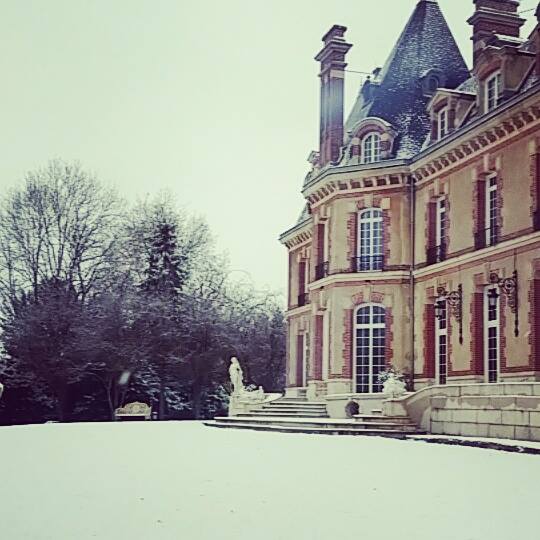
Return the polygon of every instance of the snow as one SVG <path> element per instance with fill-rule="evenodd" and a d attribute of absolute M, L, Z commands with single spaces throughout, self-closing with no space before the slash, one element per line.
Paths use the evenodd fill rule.
<path fill-rule="evenodd" d="M 540 476 L 539 456 L 378 438 L 280 434 L 210 428 L 196 422 L 133 422 L 101 424 L 58 424 L 0 428 L 1 475 L 0 508 L 0 537 L 7 540 L 78 540 L 95 539 L 166 540 L 237 539 L 275 540 L 344 538 L 439 540 L 491 540 L 538 537 L 537 499 Z"/>

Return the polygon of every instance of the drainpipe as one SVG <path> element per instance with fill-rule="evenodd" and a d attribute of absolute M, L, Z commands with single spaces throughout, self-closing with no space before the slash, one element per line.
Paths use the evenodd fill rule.
<path fill-rule="evenodd" d="M 415 327 L 416 323 L 415 314 L 415 282 L 414 278 L 415 256 L 415 184 L 413 176 L 411 174 L 409 178 L 410 186 L 410 233 L 411 261 L 409 275 L 410 297 L 411 337 L 411 373 L 413 389 L 414 391 L 415 358 Z"/>

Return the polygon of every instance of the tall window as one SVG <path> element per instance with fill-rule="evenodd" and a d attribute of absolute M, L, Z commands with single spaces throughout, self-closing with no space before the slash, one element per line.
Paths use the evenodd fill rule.
<path fill-rule="evenodd" d="M 486 382 L 493 383 L 498 382 L 499 375 L 500 353 L 500 299 L 498 287 L 489 286 L 485 288 L 484 299 L 484 350 L 485 366 Z"/>
<path fill-rule="evenodd" d="M 438 139 L 441 140 L 444 136 L 448 134 L 448 107 L 444 107 L 438 114 Z"/>
<path fill-rule="evenodd" d="M 360 212 L 358 218 L 358 237 L 357 256 L 355 262 L 355 270 L 358 272 L 380 270 L 383 268 L 383 214 L 381 210 L 377 208 L 371 208 Z"/>
<path fill-rule="evenodd" d="M 487 178 L 486 185 L 486 196 L 485 219 L 486 227 L 485 236 L 486 246 L 491 246 L 497 243 L 498 239 L 497 201 L 498 196 L 497 187 L 497 175 L 496 174 Z"/>
<path fill-rule="evenodd" d="M 436 330 L 436 346 L 435 350 L 436 360 L 436 377 L 437 383 L 442 385 L 446 384 L 447 378 L 448 354 L 448 322 L 447 315 L 448 313 L 446 300 L 443 298 L 438 300 L 438 315 L 435 320 Z"/>
<path fill-rule="evenodd" d="M 381 147 L 380 135 L 377 133 L 371 133 L 366 136 L 363 140 L 362 147 L 362 160 L 364 164 L 374 163 L 380 161 L 380 145 Z"/>
<path fill-rule="evenodd" d="M 500 101 L 502 90 L 502 80 L 501 73 L 497 72 L 486 80 L 485 85 L 485 106 L 486 112 L 490 111 L 497 107 Z"/>
<path fill-rule="evenodd" d="M 355 337 L 354 341 L 355 361 L 355 392 L 360 393 L 377 393 L 382 391 L 382 385 L 378 380 L 378 375 L 385 367 L 386 333 L 386 324 L 385 307 L 375 304 L 366 304 L 358 307 L 355 314 Z"/>
<path fill-rule="evenodd" d="M 446 205 L 446 201 L 445 197 L 442 197 L 437 200 L 436 215 L 436 235 L 437 257 L 436 256 L 437 263 L 446 259 L 446 244 L 445 240 L 447 220 Z"/>

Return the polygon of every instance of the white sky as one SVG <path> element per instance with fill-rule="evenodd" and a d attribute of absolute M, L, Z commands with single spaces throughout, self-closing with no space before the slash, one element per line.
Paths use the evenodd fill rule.
<path fill-rule="evenodd" d="M 348 26 L 347 38 L 354 46 L 348 57 L 350 70 L 369 71 L 383 64 L 415 6 L 417 0 L 91 0 L 2 0 L 0 15 L 2 128 L 0 132 L 0 187 L 16 184 L 26 171 L 40 166 L 52 158 L 77 159 L 130 200 L 167 188 L 176 194 L 179 202 L 207 218 L 221 248 L 229 252 L 233 268 L 248 271 L 257 285 L 286 290 L 286 250 L 276 241 L 279 234 L 294 224 L 303 204 L 299 190 L 308 166 L 306 159 L 310 151 L 318 147 L 318 67 L 313 58 L 322 45 L 320 39 L 333 23 Z M 438 0 L 468 63 L 471 56 L 470 29 L 465 21 L 473 12 L 473 0 Z M 349 74 L 346 97 L 349 108 L 359 86 L 359 75 Z M 523 0 L 521 9 L 535 8 L 536 0 Z"/>

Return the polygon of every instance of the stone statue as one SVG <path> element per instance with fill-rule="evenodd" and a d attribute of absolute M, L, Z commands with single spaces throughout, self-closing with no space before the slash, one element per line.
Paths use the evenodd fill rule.
<path fill-rule="evenodd" d="M 387 378 L 383 385 L 383 394 L 389 395 L 393 398 L 398 397 L 406 393 L 406 386 L 405 382 L 401 380 L 393 373 L 389 373 Z"/>
<path fill-rule="evenodd" d="M 1 382 L 0 384 L 0 397 L 1 399 L 4 390 L 4 386 Z"/>
<path fill-rule="evenodd" d="M 231 382 L 233 387 L 233 394 L 239 395 L 244 393 L 243 372 L 238 360 L 236 357 L 231 357 L 231 363 L 229 369 L 229 373 Z"/>

